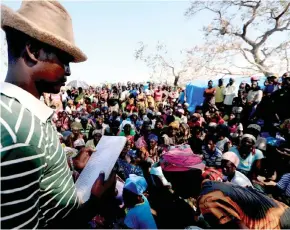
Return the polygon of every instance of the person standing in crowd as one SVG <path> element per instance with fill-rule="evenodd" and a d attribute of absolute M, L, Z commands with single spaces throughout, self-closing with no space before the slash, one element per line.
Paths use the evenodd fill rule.
<path fill-rule="evenodd" d="M 211 79 L 208 83 L 208 87 L 209 88 L 205 89 L 203 96 L 204 96 L 203 108 L 203 112 L 204 110 L 205 112 L 212 108 L 215 108 L 215 98 L 216 90 L 217 89 L 213 88 L 213 82 Z"/>
<path fill-rule="evenodd" d="M 288 106 L 283 106 L 281 105 L 286 105 L 289 103 L 290 99 L 290 75 L 285 74 L 285 75 L 283 78 L 281 89 L 278 90 L 274 92 L 271 96 L 271 104 L 272 110 L 271 110 L 273 115 L 276 119 L 275 120 L 279 122 L 281 122 L 289 118 L 290 118 L 290 110 Z"/>
<path fill-rule="evenodd" d="M 224 101 L 225 111 L 228 116 L 232 109 L 232 102 L 235 96 L 236 98 L 237 94 L 237 88 L 233 78 L 231 78 L 230 77 L 229 82 L 226 87 L 223 91 L 223 95 L 225 95 Z"/>
<path fill-rule="evenodd" d="M 128 99 L 129 93 L 129 92 L 126 88 L 126 86 L 122 86 L 122 91 L 120 95 L 120 102 L 122 110 L 123 111 L 125 110 L 126 104 L 126 100 Z"/>
<path fill-rule="evenodd" d="M 258 85 L 259 78 L 255 76 L 254 75 L 251 79 L 252 85 L 250 91 L 248 92 L 247 99 L 247 105 L 245 110 L 246 116 L 247 118 L 251 119 L 253 116 L 256 110 L 257 106 L 261 101 L 263 96 L 263 92 L 262 91 Z"/>
<path fill-rule="evenodd" d="M 161 86 L 158 86 L 156 91 L 154 93 L 154 99 L 156 103 L 157 108 L 162 102 L 162 98 L 164 93 L 163 92 L 161 89 Z"/>
<path fill-rule="evenodd" d="M 1 25 L 6 35 L 8 47 L 8 70 L 5 81 L 1 86 L 1 207 L 1 227 L 5 229 L 17 228 L 83 228 L 92 217 L 97 214 L 97 208 L 104 193 L 113 185 L 115 179 L 112 175 L 108 182 L 104 182 L 104 175 L 102 174 L 92 187 L 90 199 L 85 204 L 80 204 L 76 194 L 74 183 L 69 170 L 65 156 L 56 131 L 50 120 L 53 111 L 39 100 L 41 95 L 45 92 L 52 94 L 58 94 L 70 74 L 69 62 L 81 62 L 86 60 L 85 54 L 74 44 L 71 19 L 68 13 L 58 1 L 23 1 L 20 10 L 15 12 L 2 4 L 1 9 Z M 85 147 L 82 151 L 90 154 Z"/>
<path fill-rule="evenodd" d="M 215 99 L 215 104 L 219 110 L 220 109 L 221 109 L 223 105 L 224 100 L 224 96 L 223 91 L 224 93 L 224 88 L 225 88 L 223 84 L 223 80 L 222 78 L 218 80 L 218 86 L 214 89 L 216 90 Z"/>
<path fill-rule="evenodd" d="M 271 75 L 273 76 L 269 76 L 267 79 L 268 83 L 265 87 L 264 92 L 264 94 L 269 95 L 270 95 L 274 92 L 278 90 L 280 87 L 278 81 L 278 77 L 275 75 Z"/>

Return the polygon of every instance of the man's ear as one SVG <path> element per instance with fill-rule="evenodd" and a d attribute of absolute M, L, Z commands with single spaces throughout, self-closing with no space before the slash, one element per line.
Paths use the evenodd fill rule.
<path fill-rule="evenodd" d="M 36 64 L 38 61 L 40 50 L 39 48 L 34 46 L 33 44 L 29 43 L 27 45 L 26 43 L 25 50 L 26 51 L 28 58 L 29 56 L 30 61 L 34 62 Z"/>

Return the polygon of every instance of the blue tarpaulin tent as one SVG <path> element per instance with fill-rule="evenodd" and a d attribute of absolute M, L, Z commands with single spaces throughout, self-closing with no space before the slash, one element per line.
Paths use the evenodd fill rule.
<path fill-rule="evenodd" d="M 196 106 L 202 105 L 204 99 L 203 97 L 203 93 L 206 88 L 207 88 L 208 82 L 211 79 L 206 78 L 204 79 L 199 79 L 187 84 L 186 87 L 186 101 L 189 105 L 189 111 L 192 112 L 194 111 Z M 223 78 L 225 87 L 228 83 L 230 78 L 234 79 L 237 86 L 239 86 L 241 82 L 245 81 L 247 83 L 251 84 L 250 77 L 248 76 L 227 76 Z M 264 82 L 266 79 L 266 77 L 259 77 L 259 85 L 262 89 L 264 86 Z M 214 79 L 213 82 L 214 87 L 218 85 L 218 79 Z"/>

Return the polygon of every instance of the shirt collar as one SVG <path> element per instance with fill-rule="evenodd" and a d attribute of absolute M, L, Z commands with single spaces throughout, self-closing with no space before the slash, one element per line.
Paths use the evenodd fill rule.
<path fill-rule="evenodd" d="M 54 111 L 32 95 L 32 94 L 13 84 L 5 82 L 1 82 L 0 85 L 1 93 L 7 95 L 5 96 L 11 97 L 16 99 L 27 109 L 33 114 L 39 118 L 43 123 L 47 123 L 46 122 L 51 115 L 52 115 Z"/>

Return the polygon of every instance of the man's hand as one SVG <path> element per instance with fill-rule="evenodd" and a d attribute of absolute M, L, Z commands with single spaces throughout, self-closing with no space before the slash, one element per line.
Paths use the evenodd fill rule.
<path fill-rule="evenodd" d="M 112 193 L 113 194 L 114 194 L 116 185 L 116 175 L 113 171 L 107 181 L 104 181 L 105 176 L 105 172 L 101 172 L 98 178 L 93 185 L 91 190 L 91 194 L 98 198 L 100 198 L 106 194 Z"/>

